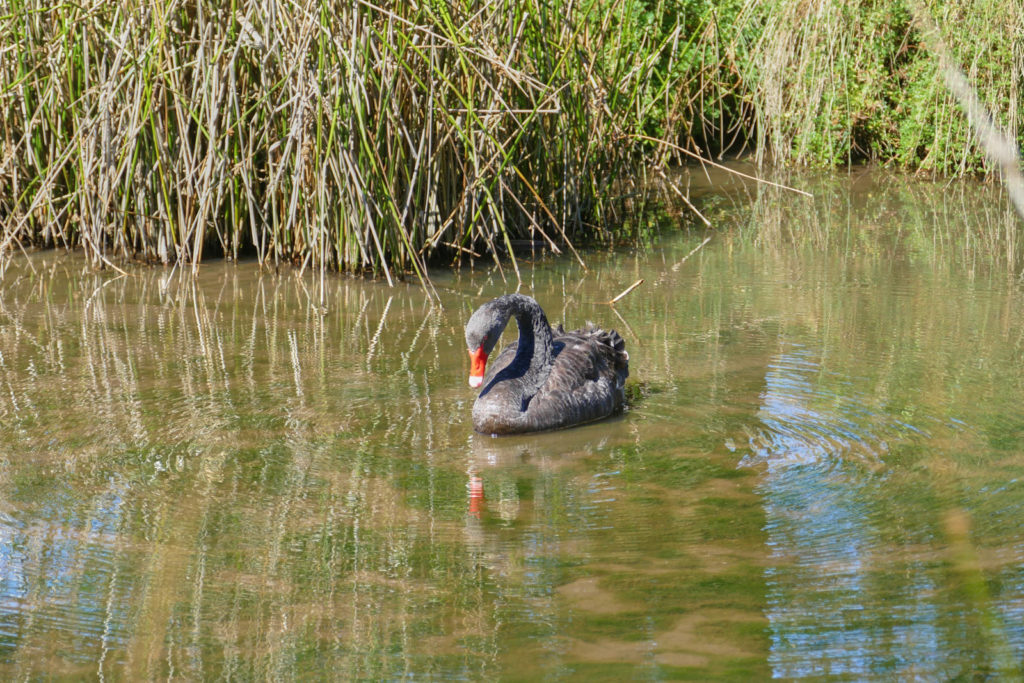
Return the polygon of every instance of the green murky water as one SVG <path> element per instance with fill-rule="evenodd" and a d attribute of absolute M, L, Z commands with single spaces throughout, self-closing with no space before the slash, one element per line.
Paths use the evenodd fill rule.
<path fill-rule="evenodd" d="M 672 218 L 641 249 L 587 255 L 588 273 L 566 258 L 522 263 L 524 289 L 568 327 L 588 319 L 621 330 L 631 353 L 632 406 L 623 417 L 569 431 L 498 439 L 472 434 L 462 327 L 475 305 L 509 288 L 491 270 L 434 275 L 443 306 L 432 305 L 420 290 L 331 277 L 257 275 L 249 266 L 205 265 L 195 283 L 157 268 L 122 278 L 88 271 L 77 258 L 47 254 L 17 260 L 5 273 L 0 308 L 0 676 L 85 678 L 666 679 L 835 677 L 856 680 L 1020 675 L 1024 646 L 1024 295 L 1013 258 L 1016 223 L 996 190 L 866 177 L 799 181 L 816 199 L 733 183 L 728 193 L 709 195 L 694 178 L 693 198 L 716 227 L 712 241 L 683 262 L 704 237 L 691 222 Z M 602 303 L 641 277 L 646 282 L 612 309 Z"/>

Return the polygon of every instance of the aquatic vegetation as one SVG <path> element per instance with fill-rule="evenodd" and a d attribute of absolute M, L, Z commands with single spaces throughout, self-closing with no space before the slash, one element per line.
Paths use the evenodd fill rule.
<path fill-rule="evenodd" d="M 519 249 L 575 252 L 574 243 L 616 235 L 628 209 L 645 206 L 648 180 L 635 169 L 685 160 L 694 154 L 752 154 L 759 162 L 821 166 L 871 159 L 909 169 L 965 174 L 989 169 L 905 2 L 639 0 L 407 2 L 329 0 L 288 5 L 119 1 L 81 5 L 12 0 L 0 14 L 0 256 L 30 245 L 83 248 L 95 263 L 115 266 L 121 258 L 195 266 L 204 256 L 255 257 L 262 265 L 373 272 L 391 281 L 410 275 L 424 280 L 427 263 L 512 255 Z M 1013 3 L 926 2 L 952 57 L 1010 138 L 1021 141 L 1024 16 Z"/>
<path fill-rule="evenodd" d="M 627 42 L 610 29 L 636 2 L 607 14 L 603 2 L 326 2 L 288 5 L 118 1 L 85 7 L 28 1 L 8 3 L 0 27 L 0 114 L 4 120 L 0 182 L 2 252 L 29 244 L 83 247 L 97 264 L 121 256 L 165 263 L 196 263 L 206 255 L 254 255 L 264 264 L 290 263 L 324 269 L 371 270 L 391 281 L 408 273 L 423 277 L 428 260 L 511 252 L 519 239 L 553 251 L 572 250 L 572 237 L 597 234 L 612 215 L 607 189 L 634 158 L 628 135 L 651 115 L 636 103 L 661 45 L 644 36 Z"/>
<path fill-rule="evenodd" d="M 780 161 L 817 165 L 868 159 L 891 163 L 907 169 L 962 174 L 987 169 L 983 154 L 972 138 L 968 122 L 954 96 L 947 91 L 938 60 L 922 38 L 920 27 L 914 23 L 910 3 L 803 3 L 781 0 L 768 3 L 749 3 L 750 20 L 763 28 L 741 68 L 752 83 L 753 105 L 761 133 L 757 140 L 757 155 Z M 1020 100 L 1024 79 L 1019 66 L 1024 15 L 1010 3 L 920 3 L 923 17 L 930 14 L 940 28 L 940 34 L 999 124 L 1019 141 L 1024 130 Z"/>

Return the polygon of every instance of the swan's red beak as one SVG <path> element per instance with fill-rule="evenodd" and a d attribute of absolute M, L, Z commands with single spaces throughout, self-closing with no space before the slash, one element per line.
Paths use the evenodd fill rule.
<path fill-rule="evenodd" d="M 474 388 L 481 386 L 485 371 L 488 354 L 484 351 L 483 344 L 478 349 L 469 351 L 471 362 L 471 366 L 469 378 L 469 385 Z"/>

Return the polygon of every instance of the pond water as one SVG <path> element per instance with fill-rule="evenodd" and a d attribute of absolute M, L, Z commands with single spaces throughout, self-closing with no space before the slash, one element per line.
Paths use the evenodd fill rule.
<path fill-rule="evenodd" d="M 914 181 L 878 173 L 790 179 L 814 198 L 716 176 L 714 193 L 697 171 L 676 179 L 714 226 L 708 232 L 682 210 L 667 211 L 638 246 L 583 254 L 589 270 L 562 256 L 522 260 L 523 291 L 537 297 L 553 322 L 595 322 L 623 333 L 631 356 L 630 408 L 620 417 L 574 429 L 520 437 L 474 435 L 462 327 L 475 306 L 514 287 L 491 268 L 434 274 L 440 305 L 419 290 L 347 278 L 258 272 L 250 265 L 204 265 L 195 281 L 163 269 L 137 269 L 128 277 L 88 270 L 77 256 L 39 254 L 14 260 L 4 273 L 0 303 L 0 676 L 89 678 L 642 679 L 949 678 L 1020 674 L 1024 650 L 1024 302 L 1014 239 L 1019 226 L 996 188 Z M 612 307 L 603 303 L 642 277 L 646 282 Z"/>

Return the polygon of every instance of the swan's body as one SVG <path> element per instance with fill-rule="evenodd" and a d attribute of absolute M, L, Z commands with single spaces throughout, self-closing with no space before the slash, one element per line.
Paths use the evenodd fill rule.
<path fill-rule="evenodd" d="M 483 387 L 473 406 L 473 424 L 478 433 L 507 434 L 562 428 L 607 417 L 621 410 L 625 399 L 624 386 L 628 373 L 628 358 L 622 338 L 615 331 L 605 331 L 590 324 L 582 329 L 566 332 L 560 327 L 552 330 L 541 307 L 531 298 L 517 293 L 499 297 L 481 306 L 472 316 L 466 326 L 466 340 L 472 360 L 470 385 Z M 519 328 L 519 340 L 502 350 L 484 376 L 486 360 L 513 315 Z"/>

